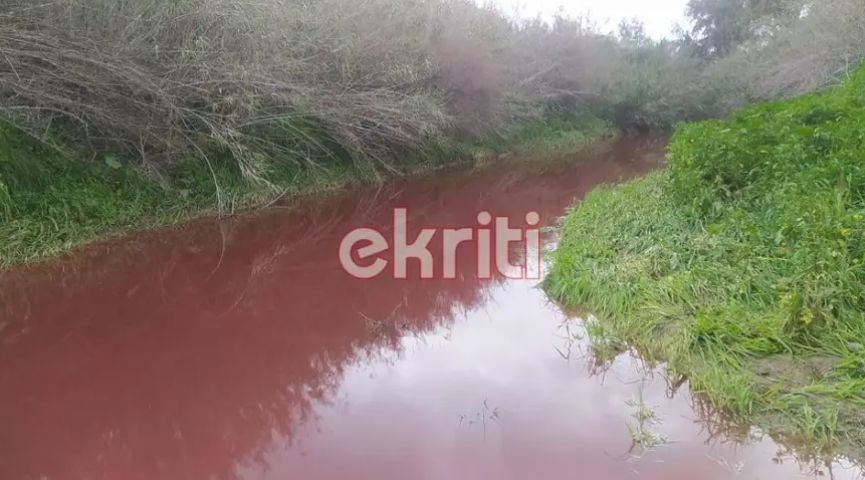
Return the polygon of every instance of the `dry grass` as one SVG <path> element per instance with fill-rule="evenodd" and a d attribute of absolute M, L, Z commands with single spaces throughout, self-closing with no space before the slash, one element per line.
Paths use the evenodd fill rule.
<path fill-rule="evenodd" d="M 247 175 L 260 179 L 271 161 L 293 161 L 313 168 L 330 157 L 347 157 L 363 169 L 388 170 L 401 154 L 462 135 L 476 135 L 501 129 L 521 119 L 535 119 L 550 108 L 583 106 L 616 71 L 615 39 L 597 33 L 587 20 L 559 18 L 552 27 L 539 21 L 514 22 L 492 8 L 483 8 L 468 0 L 186 0 L 180 1 L 58 0 L 35 3 L 21 0 L 0 0 L 0 115 L 41 139 L 46 132 L 58 133 L 97 152 L 117 152 L 156 167 L 214 152 L 229 152 Z"/>
<path fill-rule="evenodd" d="M 412 16 L 390 12 L 393 3 L 365 0 L 346 10 L 346 2 L 326 0 L 320 2 L 280 1 L 188 0 L 183 2 L 90 0 L 67 0 L 34 5 L 29 2 L 4 2 L 0 30 L 0 112 L 36 134 L 55 127 L 98 148 L 117 148 L 159 165 L 201 150 L 227 149 L 250 174 L 262 168 L 256 154 L 313 162 L 321 152 L 334 149 L 324 143 L 331 140 L 357 159 L 375 157 L 384 152 L 415 144 L 447 127 L 451 121 L 442 104 L 429 95 L 427 83 L 434 71 L 419 50 L 428 46 L 400 44 L 398 52 L 380 40 L 430 21 L 434 12 L 423 12 L 418 1 Z"/>
<path fill-rule="evenodd" d="M 118 152 L 155 170 L 187 159 L 219 153 L 229 154 L 249 178 L 264 179 L 276 161 L 314 169 L 335 158 L 346 159 L 369 173 L 393 169 L 401 156 L 453 138 L 498 131 L 521 120 L 537 118 L 551 109 L 592 110 L 627 128 L 669 127 L 679 121 L 723 115 L 752 99 L 797 93 L 819 87 L 859 60 L 865 50 L 865 8 L 860 0 L 828 0 L 812 6 L 808 15 L 711 66 L 689 56 L 676 42 L 655 42 L 600 33 L 587 18 L 557 18 L 550 24 L 537 20 L 513 21 L 491 7 L 481 7 L 469 0 L 103 0 L 0 0 L 0 116 L 42 139 L 48 131 L 101 154 Z"/>

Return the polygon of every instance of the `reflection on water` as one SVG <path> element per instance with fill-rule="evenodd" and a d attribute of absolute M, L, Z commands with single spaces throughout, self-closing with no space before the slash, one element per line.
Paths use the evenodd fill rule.
<path fill-rule="evenodd" d="M 393 206 L 410 206 L 412 225 L 472 226 L 480 209 L 516 218 L 536 209 L 548 225 L 593 186 L 646 172 L 660 161 L 661 144 L 625 140 L 578 163 L 548 165 L 542 173 L 511 165 L 506 171 L 462 172 L 433 179 L 405 181 L 376 191 L 361 191 L 227 221 L 204 220 L 176 229 L 99 245 L 54 263 L 0 273 L 0 479 L 337 479 L 346 478 L 383 479 L 537 478 L 544 476 L 608 479 L 747 478 L 855 477 L 857 471 L 840 464 L 804 469 L 769 440 L 752 433 L 736 443 L 721 435 L 684 389 L 674 392 L 663 377 L 625 354 L 600 374 L 591 367 L 579 322 L 565 318 L 530 281 L 475 279 L 473 252 L 460 252 L 458 281 L 355 280 L 341 271 L 336 254 L 341 236 L 356 226 L 388 225 Z M 635 411 L 652 411 L 651 433 L 666 440 L 655 449 L 631 451 Z"/>

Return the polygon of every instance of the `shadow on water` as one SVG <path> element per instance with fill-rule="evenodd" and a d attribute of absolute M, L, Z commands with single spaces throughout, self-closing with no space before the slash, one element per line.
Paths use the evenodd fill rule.
<path fill-rule="evenodd" d="M 31 479 L 413 478 L 531 478 L 545 474 L 589 478 L 734 478 L 743 473 L 795 479 L 803 472 L 774 443 L 745 428 L 739 438 L 715 425 L 718 416 L 694 406 L 692 398 L 628 355 L 591 368 L 582 327 L 551 306 L 532 282 L 476 278 L 477 252 L 460 249 L 457 280 L 388 279 L 357 280 L 344 273 L 337 260 L 338 242 L 357 226 L 389 227 L 394 206 L 410 208 L 410 226 L 474 226 L 479 210 L 520 220 L 529 209 L 540 212 L 544 225 L 552 225 L 568 206 L 596 186 L 643 174 L 662 162 L 663 142 L 627 138 L 574 161 L 490 168 L 392 183 L 378 190 L 360 190 L 226 220 L 200 220 L 185 226 L 96 245 L 54 262 L 0 273 L 0 478 Z M 658 448 L 633 455 L 634 418 L 646 436 L 648 423 L 665 432 Z"/>

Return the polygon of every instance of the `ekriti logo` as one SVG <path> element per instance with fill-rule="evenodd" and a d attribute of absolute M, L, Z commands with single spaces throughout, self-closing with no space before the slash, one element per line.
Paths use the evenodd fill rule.
<path fill-rule="evenodd" d="M 465 228 L 442 228 L 424 227 L 410 242 L 408 223 L 409 211 L 404 208 L 395 208 L 393 214 L 392 234 L 388 235 L 374 228 L 358 228 L 351 231 L 342 239 L 339 250 L 339 259 L 343 269 L 352 276 L 361 279 L 372 279 L 389 272 L 396 280 L 409 278 L 409 260 L 417 261 L 419 265 L 419 275 L 421 279 L 456 279 L 458 275 L 458 253 L 461 246 L 474 249 L 472 257 L 477 259 L 476 272 L 477 278 L 486 279 L 500 276 L 511 279 L 541 279 L 540 244 L 540 215 L 532 210 L 524 215 L 526 227 L 512 227 L 509 217 L 494 217 L 490 212 L 482 211 L 477 216 L 477 225 Z M 441 253 L 437 262 L 432 250 L 435 241 L 439 242 L 436 251 Z M 512 254 L 522 262 L 516 265 L 512 263 Z"/>

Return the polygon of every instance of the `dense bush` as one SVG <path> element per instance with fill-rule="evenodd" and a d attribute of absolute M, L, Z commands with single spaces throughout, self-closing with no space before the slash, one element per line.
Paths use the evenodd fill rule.
<path fill-rule="evenodd" d="M 858 0 L 824 0 L 817 2 L 804 2 L 800 0 L 788 0 L 781 2 L 796 6 L 794 20 L 781 23 L 771 22 L 760 29 L 761 35 L 745 43 L 725 61 L 725 66 L 738 71 L 756 98 L 767 99 L 801 94 L 844 81 L 865 56 L 865 2 Z"/>
<path fill-rule="evenodd" d="M 626 130 L 668 128 L 680 121 L 723 116 L 751 100 L 810 90 L 841 76 L 860 59 L 865 47 L 865 8 L 859 0 L 829 0 L 813 5 L 798 18 L 792 15 L 799 0 L 773 0 L 791 6 L 766 10 L 784 13 L 784 21 L 750 14 L 761 21 L 750 36 L 742 25 L 728 56 L 700 57 L 713 32 L 702 31 L 703 39 L 648 40 L 639 24 L 625 22 L 617 34 L 602 34 L 589 19 L 557 17 L 553 22 L 509 19 L 491 7 L 480 7 L 470 0 L 203 0 L 165 1 L 72 0 L 38 3 L 20 0 L 2 0 L 0 8 L 0 115 L 42 139 L 47 130 L 96 151 L 113 151 L 158 167 L 212 152 L 227 152 L 249 177 L 262 178 L 274 160 L 315 168 L 334 157 L 347 158 L 365 169 L 386 168 L 405 153 L 461 135 L 476 135 L 542 116 L 552 108 L 597 112 Z M 736 21 L 742 14 L 722 19 L 706 16 L 714 10 L 692 9 L 705 26 Z"/>
<path fill-rule="evenodd" d="M 182 2 L 95 0 L 75 0 L 41 3 L 7 0 L 0 4 L 0 115 L 39 137 L 49 130 L 96 150 L 121 152 L 152 165 L 161 166 L 205 153 L 228 152 L 252 178 L 267 170 L 269 161 L 299 162 L 313 168 L 333 156 L 347 157 L 364 168 L 384 168 L 404 154 L 461 134 L 474 135 L 544 115 L 548 109 L 579 103 L 591 88 L 601 59 L 594 45 L 615 43 L 576 20 L 559 19 L 553 27 L 539 22 L 515 23 L 492 9 L 479 7 L 468 0 L 323 0 L 312 2 L 297 0 L 186 0 Z"/>
<path fill-rule="evenodd" d="M 326 142 L 333 142 L 358 161 L 395 149 L 412 147 L 452 122 L 436 96 L 428 95 L 425 83 L 434 73 L 429 61 L 431 20 L 443 14 L 455 15 L 459 5 L 427 5 L 423 2 L 389 2 L 365 0 L 346 10 L 344 2 L 186 0 L 182 2 L 94 0 L 75 0 L 34 5 L 30 2 L 5 1 L 0 12 L 0 50 L 5 60 L 0 68 L 0 112 L 38 136 L 48 127 L 99 149 L 118 149 L 156 165 L 203 151 L 228 150 L 249 175 L 263 169 L 263 157 L 314 164 L 321 156 L 330 154 Z"/>

